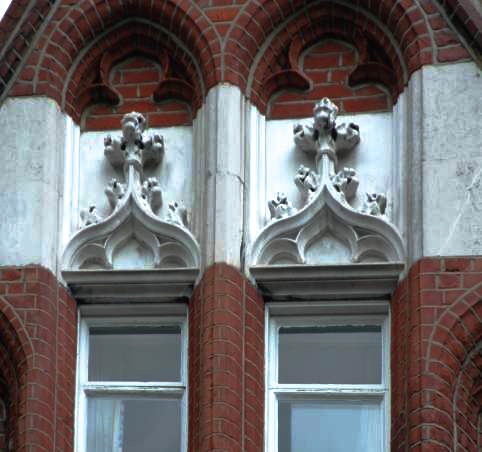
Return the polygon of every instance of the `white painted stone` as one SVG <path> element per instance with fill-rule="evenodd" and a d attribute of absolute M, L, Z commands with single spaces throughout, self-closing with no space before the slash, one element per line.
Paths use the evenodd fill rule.
<path fill-rule="evenodd" d="M 363 192 L 386 193 L 388 199 L 387 216 L 390 220 L 395 216 L 396 206 L 393 202 L 393 194 L 397 189 L 392 184 L 391 174 L 393 161 L 392 137 L 392 113 L 376 113 L 345 116 L 338 116 L 337 124 L 354 122 L 360 126 L 360 144 L 351 152 L 339 159 L 337 169 L 341 170 L 345 167 L 355 168 L 359 180 L 358 195 L 353 202 L 354 207 L 361 207 L 363 203 Z M 266 122 L 266 159 L 267 163 L 266 188 L 268 199 L 274 197 L 277 192 L 284 192 L 295 207 L 300 208 L 304 202 L 304 196 L 293 183 L 298 167 L 302 164 L 314 170 L 313 157 L 296 148 L 293 139 L 293 125 L 299 122 L 310 122 L 306 120 L 272 120 Z"/>
<path fill-rule="evenodd" d="M 99 200 L 104 194 L 108 198 L 109 206 L 103 214 L 96 207 L 96 203 L 90 202 L 86 209 L 81 210 L 82 228 L 74 234 L 66 246 L 62 260 L 62 270 L 66 272 L 93 269 L 116 270 L 121 269 L 136 270 L 178 268 L 199 268 L 200 258 L 199 246 L 187 228 L 186 209 L 180 202 L 168 202 L 168 214 L 158 210 L 162 203 L 162 194 L 157 173 L 162 165 L 165 152 L 164 139 L 160 134 L 145 134 L 145 118 L 139 113 L 134 112 L 124 115 L 122 122 L 122 135 L 114 136 L 107 135 L 103 140 L 103 160 L 107 161 L 115 171 L 122 171 L 122 175 L 114 174 L 104 191 L 97 194 Z M 155 175 L 150 177 L 144 169 L 150 166 Z M 91 190 L 87 185 L 90 179 L 85 182 L 84 189 Z M 80 165 L 82 181 L 85 176 Z"/>
<path fill-rule="evenodd" d="M 354 169 L 345 166 L 337 173 L 336 169 L 338 157 L 353 152 L 359 142 L 359 126 L 351 123 L 338 123 L 336 116 L 338 109 L 329 99 L 325 98 L 315 105 L 313 120 L 306 124 L 296 124 L 292 131 L 296 149 L 311 157 L 313 170 L 302 164 L 297 171 L 294 182 L 303 195 L 299 209 L 292 208 L 286 196 L 278 192 L 275 199 L 268 201 L 272 219 L 248 248 L 247 263 L 251 269 L 257 266 L 297 264 L 315 265 L 326 264 L 380 262 L 403 262 L 405 258 L 405 246 L 399 233 L 394 226 L 387 221 L 385 216 L 386 198 L 380 191 L 375 195 L 373 190 L 365 194 L 361 207 L 352 204 L 359 183 Z M 286 181 L 284 188 L 289 190 L 290 183 Z M 268 178 L 272 168 L 267 164 Z"/>
<path fill-rule="evenodd" d="M 182 201 L 188 210 L 189 214 L 193 204 L 192 167 L 192 127 L 170 127 L 164 128 L 146 129 L 146 135 L 158 134 L 163 136 L 166 150 L 161 165 L 144 169 L 144 178 L 155 177 L 159 180 L 162 195 L 163 203 L 159 213 L 160 218 L 167 218 L 169 209 L 168 204 L 172 201 Z M 104 156 L 104 137 L 110 134 L 113 138 L 120 134 L 120 125 L 118 130 L 103 132 L 87 132 L 80 135 L 79 187 L 79 205 L 76 211 L 72 212 L 76 220 L 75 229 L 81 228 L 80 210 L 87 207 L 91 204 L 96 204 L 98 212 L 104 218 L 110 211 L 108 199 L 104 194 L 104 188 L 113 177 L 122 182 L 124 178 L 122 169 L 115 169 Z"/>
<path fill-rule="evenodd" d="M 209 265 L 214 262 L 225 262 L 238 267 L 241 265 L 241 252 L 243 241 L 243 230 L 245 209 L 244 198 L 244 173 L 245 151 L 244 141 L 245 123 L 245 101 L 238 87 L 219 85 L 209 91 L 205 104 L 198 113 L 193 125 L 194 129 L 194 172 L 193 176 L 196 208 L 193 215 L 194 234 L 199 238 L 203 255 L 203 265 Z"/>
<path fill-rule="evenodd" d="M 482 115 L 482 73 L 474 63 L 461 63 L 444 66 L 428 66 L 423 68 L 423 250 L 425 256 L 440 255 L 469 255 L 482 254 L 482 136 L 480 122 Z"/>
<path fill-rule="evenodd" d="M 0 130 L 2 130 L 2 146 L 4 150 L 2 160 L 2 176 L 0 180 L 0 206 L 1 210 L 0 233 L 1 240 L 0 253 L 0 261 L 2 265 L 23 265 L 31 263 L 43 265 L 56 273 L 58 255 L 59 220 L 61 201 L 61 189 L 66 117 L 59 110 L 55 102 L 45 98 L 17 98 L 6 100 L 0 109 Z"/>

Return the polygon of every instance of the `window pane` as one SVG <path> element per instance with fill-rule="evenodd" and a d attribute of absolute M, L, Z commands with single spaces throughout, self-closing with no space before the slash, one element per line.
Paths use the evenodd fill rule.
<path fill-rule="evenodd" d="M 381 326 L 317 326 L 315 327 L 282 327 L 279 331 L 279 383 L 304 384 L 308 383 L 331 384 L 381 384 Z"/>
<path fill-rule="evenodd" d="M 164 326 L 158 327 L 142 326 L 138 327 L 91 327 L 89 338 L 89 381 L 138 381 L 142 382 L 155 381 L 179 381 L 181 365 L 181 330 L 179 326 Z"/>
<path fill-rule="evenodd" d="M 181 430 L 181 400 L 166 400 L 139 398 L 124 399 L 120 398 L 88 398 L 87 447 L 88 452 L 174 452 L 180 450 Z"/>
<path fill-rule="evenodd" d="M 295 401 L 280 400 L 278 407 L 278 452 L 319 452 L 323 451 L 336 452 L 382 452 L 382 425 L 381 406 L 379 401 Z"/>

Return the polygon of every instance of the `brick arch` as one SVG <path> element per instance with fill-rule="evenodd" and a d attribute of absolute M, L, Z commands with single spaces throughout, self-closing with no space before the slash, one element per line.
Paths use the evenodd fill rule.
<path fill-rule="evenodd" d="M 469 352 L 468 352 L 458 376 L 454 391 L 453 404 L 454 435 L 453 447 L 455 451 L 465 451 L 476 450 L 479 444 L 478 431 L 478 424 L 482 409 L 482 340 Z"/>
<path fill-rule="evenodd" d="M 443 3 L 447 13 L 458 32 L 462 34 L 468 43 L 477 53 L 480 59 L 482 55 L 482 30 L 480 30 L 480 22 L 482 18 L 480 13 L 470 1 L 451 0 L 447 0 Z"/>
<path fill-rule="evenodd" d="M 7 452 L 9 449 L 9 445 L 14 445 L 15 441 L 15 429 L 14 420 L 18 418 L 18 383 L 14 366 L 8 352 L 2 343 L 0 343 L 0 452 Z"/>
<path fill-rule="evenodd" d="M 263 89 L 262 84 L 280 69 L 274 62 L 281 60 L 286 65 L 281 69 L 291 71 L 285 74 L 283 86 L 298 89 L 306 86 L 295 73 L 297 68 L 293 67 L 287 55 L 294 39 L 313 41 L 313 37 L 321 38 L 328 26 L 341 37 L 356 27 L 369 39 L 369 48 L 372 54 L 380 54 L 389 59 L 391 70 L 395 72 L 396 80 L 396 96 L 400 93 L 410 74 L 425 64 L 436 62 L 436 45 L 427 13 L 416 1 L 398 2 L 394 0 L 377 2 L 361 1 L 354 5 L 341 1 L 326 2 L 318 1 L 307 2 L 283 0 L 266 0 L 257 2 L 250 0 L 231 28 L 226 40 L 225 51 L 225 78 L 241 87 L 261 110 L 265 110 L 266 98 L 272 86 Z M 367 66 L 359 75 L 365 81 L 377 76 L 381 72 L 375 67 Z M 431 0 L 426 0 L 423 5 L 428 9 L 432 8 Z"/>
<path fill-rule="evenodd" d="M 137 56 L 147 57 L 162 67 L 162 79 L 153 95 L 153 101 L 161 102 L 170 99 L 178 99 L 188 104 L 195 112 L 201 105 L 206 89 L 201 68 L 187 49 L 177 45 L 174 39 L 169 40 L 157 26 L 146 27 L 146 23 L 135 19 L 121 23 L 91 42 L 75 59 L 72 63 L 63 85 L 61 107 L 77 121 L 88 106 L 97 103 L 106 103 L 114 106 L 119 105 L 121 97 L 119 92 L 109 83 L 109 74 L 113 66 L 130 57 Z M 140 112 L 144 113 L 140 107 Z"/>
<path fill-rule="evenodd" d="M 80 59 L 88 59 L 86 48 L 95 51 L 98 43 L 107 39 L 113 40 L 116 34 L 111 31 L 118 28 L 120 24 L 136 21 L 140 23 L 131 31 L 133 40 L 138 36 L 149 36 L 158 40 L 158 45 L 168 49 L 172 57 L 186 67 L 188 72 L 196 72 L 195 80 L 197 87 L 196 96 L 202 99 L 206 91 L 217 82 L 213 55 L 219 48 L 219 39 L 217 33 L 208 31 L 212 27 L 202 11 L 195 3 L 181 2 L 170 0 L 158 1 L 120 2 L 112 0 L 101 2 L 80 1 L 75 7 L 64 7 L 57 10 L 49 27 L 20 75 L 20 86 L 14 90 L 25 95 L 33 94 L 46 95 L 61 104 L 66 101 L 66 96 L 63 92 L 64 80 L 70 76 L 72 67 Z"/>
<path fill-rule="evenodd" d="M 350 81 L 354 84 L 368 81 L 377 82 L 385 84 L 392 94 L 393 99 L 402 90 L 406 80 L 407 69 L 400 50 L 396 45 L 387 38 L 381 29 L 361 15 L 352 17 L 353 11 L 349 8 L 342 6 L 335 9 L 326 4 L 321 7 L 317 5 L 313 5 L 302 14 L 298 13 L 291 18 L 284 29 L 276 36 L 271 37 L 272 43 L 267 51 L 262 56 L 260 51 L 249 75 L 247 91 L 256 104 L 260 106 L 263 112 L 268 99 L 277 89 L 288 88 L 292 86 L 292 79 L 295 74 L 300 77 L 304 76 L 299 66 L 300 54 L 312 45 L 328 37 L 336 37 L 356 46 L 361 59 L 350 75 Z M 384 48 L 374 43 L 386 42 Z M 294 88 L 301 88 L 298 84 Z"/>
<path fill-rule="evenodd" d="M 19 418 L 27 416 L 28 390 L 28 373 L 32 367 L 33 347 L 30 339 L 20 320 L 9 303 L 4 298 L 0 296 L 0 379 L 6 383 L 0 396 L 7 401 L 7 440 L 13 444 L 13 450 L 20 450 L 25 440 L 24 430 L 26 426 L 25 422 L 19 424 Z"/>
<path fill-rule="evenodd" d="M 424 389 L 432 391 L 430 402 L 423 408 L 426 421 L 433 416 L 437 421 L 431 428 L 430 441 L 442 444 L 450 451 L 466 451 L 475 450 L 477 443 L 477 433 L 482 397 L 480 389 L 482 384 L 482 320 L 480 313 L 482 283 L 469 289 L 445 309 L 433 327 L 429 340 L 425 360 L 425 374 L 428 378 Z"/>
<path fill-rule="evenodd" d="M 338 106 L 340 114 L 364 111 L 391 111 L 394 93 L 390 93 L 387 87 L 394 87 L 392 82 L 397 80 L 391 70 L 382 64 L 378 63 L 364 64 L 359 62 L 364 60 L 367 51 L 364 38 L 351 44 L 345 40 L 326 38 L 317 42 L 296 58 L 299 63 L 299 72 L 306 81 L 307 88 L 303 92 L 281 91 L 282 87 L 276 86 L 277 74 L 267 80 L 273 85 L 265 93 L 274 90 L 279 92 L 269 99 L 266 116 L 271 119 L 278 119 L 298 117 L 310 117 L 313 113 L 313 106 L 321 97 L 328 97 Z M 290 50 L 294 47 L 297 41 L 293 41 Z M 366 71 L 374 76 L 367 77 Z"/>

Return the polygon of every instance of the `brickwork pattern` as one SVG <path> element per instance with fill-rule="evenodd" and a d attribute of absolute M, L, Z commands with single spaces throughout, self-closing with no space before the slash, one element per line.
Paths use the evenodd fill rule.
<path fill-rule="evenodd" d="M 73 450 L 73 424 L 75 389 L 76 331 L 76 303 L 59 283 L 51 272 L 38 266 L 29 266 L 20 268 L 6 267 L 0 268 L 0 375 L 7 383 L 7 409 L 8 415 L 7 430 L 12 441 L 15 451 L 66 451 Z"/>
<path fill-rule="evenodd" d="M 0 375 L 0 452 L 8 452 L 9 433 L 8 418 L 9 418 L 7 410 L 8 402 L 8 387 L 6 382 Z M 3 354 L 3 350 L 1 353 Z"/>
<path fill-rule="evenodd" d="M 392 311 L 391 367 L 392 375 L 392 452 L 409 450 L 426 451 L 475 452 L 480 444 L 479 426 L 482 402 L 482 257 L 463 257 L 459 258 L 425 258 L 414 265 L 393 296 Z"/>
<path fill-rule="evenodd" d="M 113 68 L 109 77 L 111 88 L 119 95 L 119 106 L 95 105 L 88 109 L 82 123 L 82 129 L 94 131 L 118 129 L 119 125 L 124 114 L 133 111 L 142 112 L 146 118 L 148 127 L 163 127 L 179 125 L 190 125 L 192 121 L 189 105 L 178 101 L 166 101 L 162 103 L 155 102 L 154 93 L 163 79 L 162 68 L 150 59 L 138 57 L 134 57 L 122 62 L 117 66 Z"/>
<path fill-rule="evenodd" d="M 390 95 L 378 86 L 373 85 L 357 87 L 350 86 L 349 77 L 358 65 L 359 55 L 355 48 L 347 43 L 334 40 L 324 40 L 310 49 L 302 58 L 301 69 L 310 81 L 311 88 L 305 93 L 288 92 L 275 96 L 269 107 L 268 116 L 273 119 L 279 119 L 297 117 L 308 117 L 312 115 L 313 103 L 324 97 L 328 97 L 338 106 L 340 114 L 345 113 L 369 111 L 388 111 L 391 106 Z"/>
<path fill-rule="evenodd" d="M 433 0 L 361 0 L 348 5 L 287 0 L 204 0 L 200 1 L 146 0 L 133 2 L 125 0 L 87 1 L 71 2 L 67 0 L 15 0 L 0 25 L 0 96 L 8 94 L 13 96 L 44 95 L 53 99 L 78 122 L 80 118 L 78 95 L 71 85 L 94 71 L 96 62 L 92 60 L 91 53 L 106 53 L 106 42 L 118 49 L 124 46 L 116 41 L 122 27 L 129 30 L 127 38 L 141 46 L 154 35 L 161 37 L 157 45 L 165 48 L 174 61 L 173 66 L 183 67 L 181 79 L 193 85 L 192 109 L 194 117 L 208 90 L 218 83 L 227 82 L 238 86 L 264 113 L 272 88 L 306 89 L 306 80 L 297 72 L 296 61 L 290 58 L 290 43 L 300 39 L 304 49 L 330 30 L 338 37 L 345 37 L 357 30 L 370 39 L 369 46 L 372 53 L 368 62 L 382 64 L 386 69 L 380 70 L 366 65 L 360 75 L 362 80 L 388 83 L 397 96 L 411 74 L 423 65 L 465 60 L 471 57 Z M 470 2 L 447 0 L 443 3 L 462 33 L 476 50 L 480 48 L 481 16 L 470 8 Z M 182 93 L 183 89 L 177 86 L 163 92 L 166 101 L 170 95 Z M 275 85 L 266 82 L 280 71 L 288 71 Z M 157 47 L 147 44 L 151 51 Z"/>
<path fill-rule="evenodd" d="M 264 304 L 262 298 L 239 271 L 225 264 L 213 264 L 204 274 L 190 301 L 189 308 L 189 452 L 202 452 L 215 450 L 257 452 L 263 449 L 264 403 Z"/>

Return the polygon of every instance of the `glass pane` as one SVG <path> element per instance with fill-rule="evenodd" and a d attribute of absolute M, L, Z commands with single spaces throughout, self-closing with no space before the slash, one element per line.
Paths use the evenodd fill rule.
<path fill-rule="evenodd" d="M 379 401 L 365 401 L 361 402 L 351 401 L 287 401 L 281 400 L 278 406 L 278 434 L 279 452 L 374 452 L 383 452 L 383 443 L 381 406 Z"/>
<path fill-rule="evenodd" d="M 88 398 L 87 444 L 87 451 L 92 452 L 173 452 L 180 450 L 181 438 L 181 400 L 166 400 L 139 398 Z"/>
<path fill-rule="evenodd" d="M 308 383 L 329 384 L 381 384 L 382 353 L 381 348 L 381 326 L 317 326 L 315 327 L 282 327 L 279 331 L 279 383 L 304 384 Z"/>
<path fill-rule="evenodd" d="M 89 381 L 138 381 L 142 382 L 155 381 L 179 381 L 181 368 L 181 330 L 179 326 L 164 326 L 158 327 L 142 326 L 138 327 L 94 327 L 90 329 L 89 344 Z"/>

